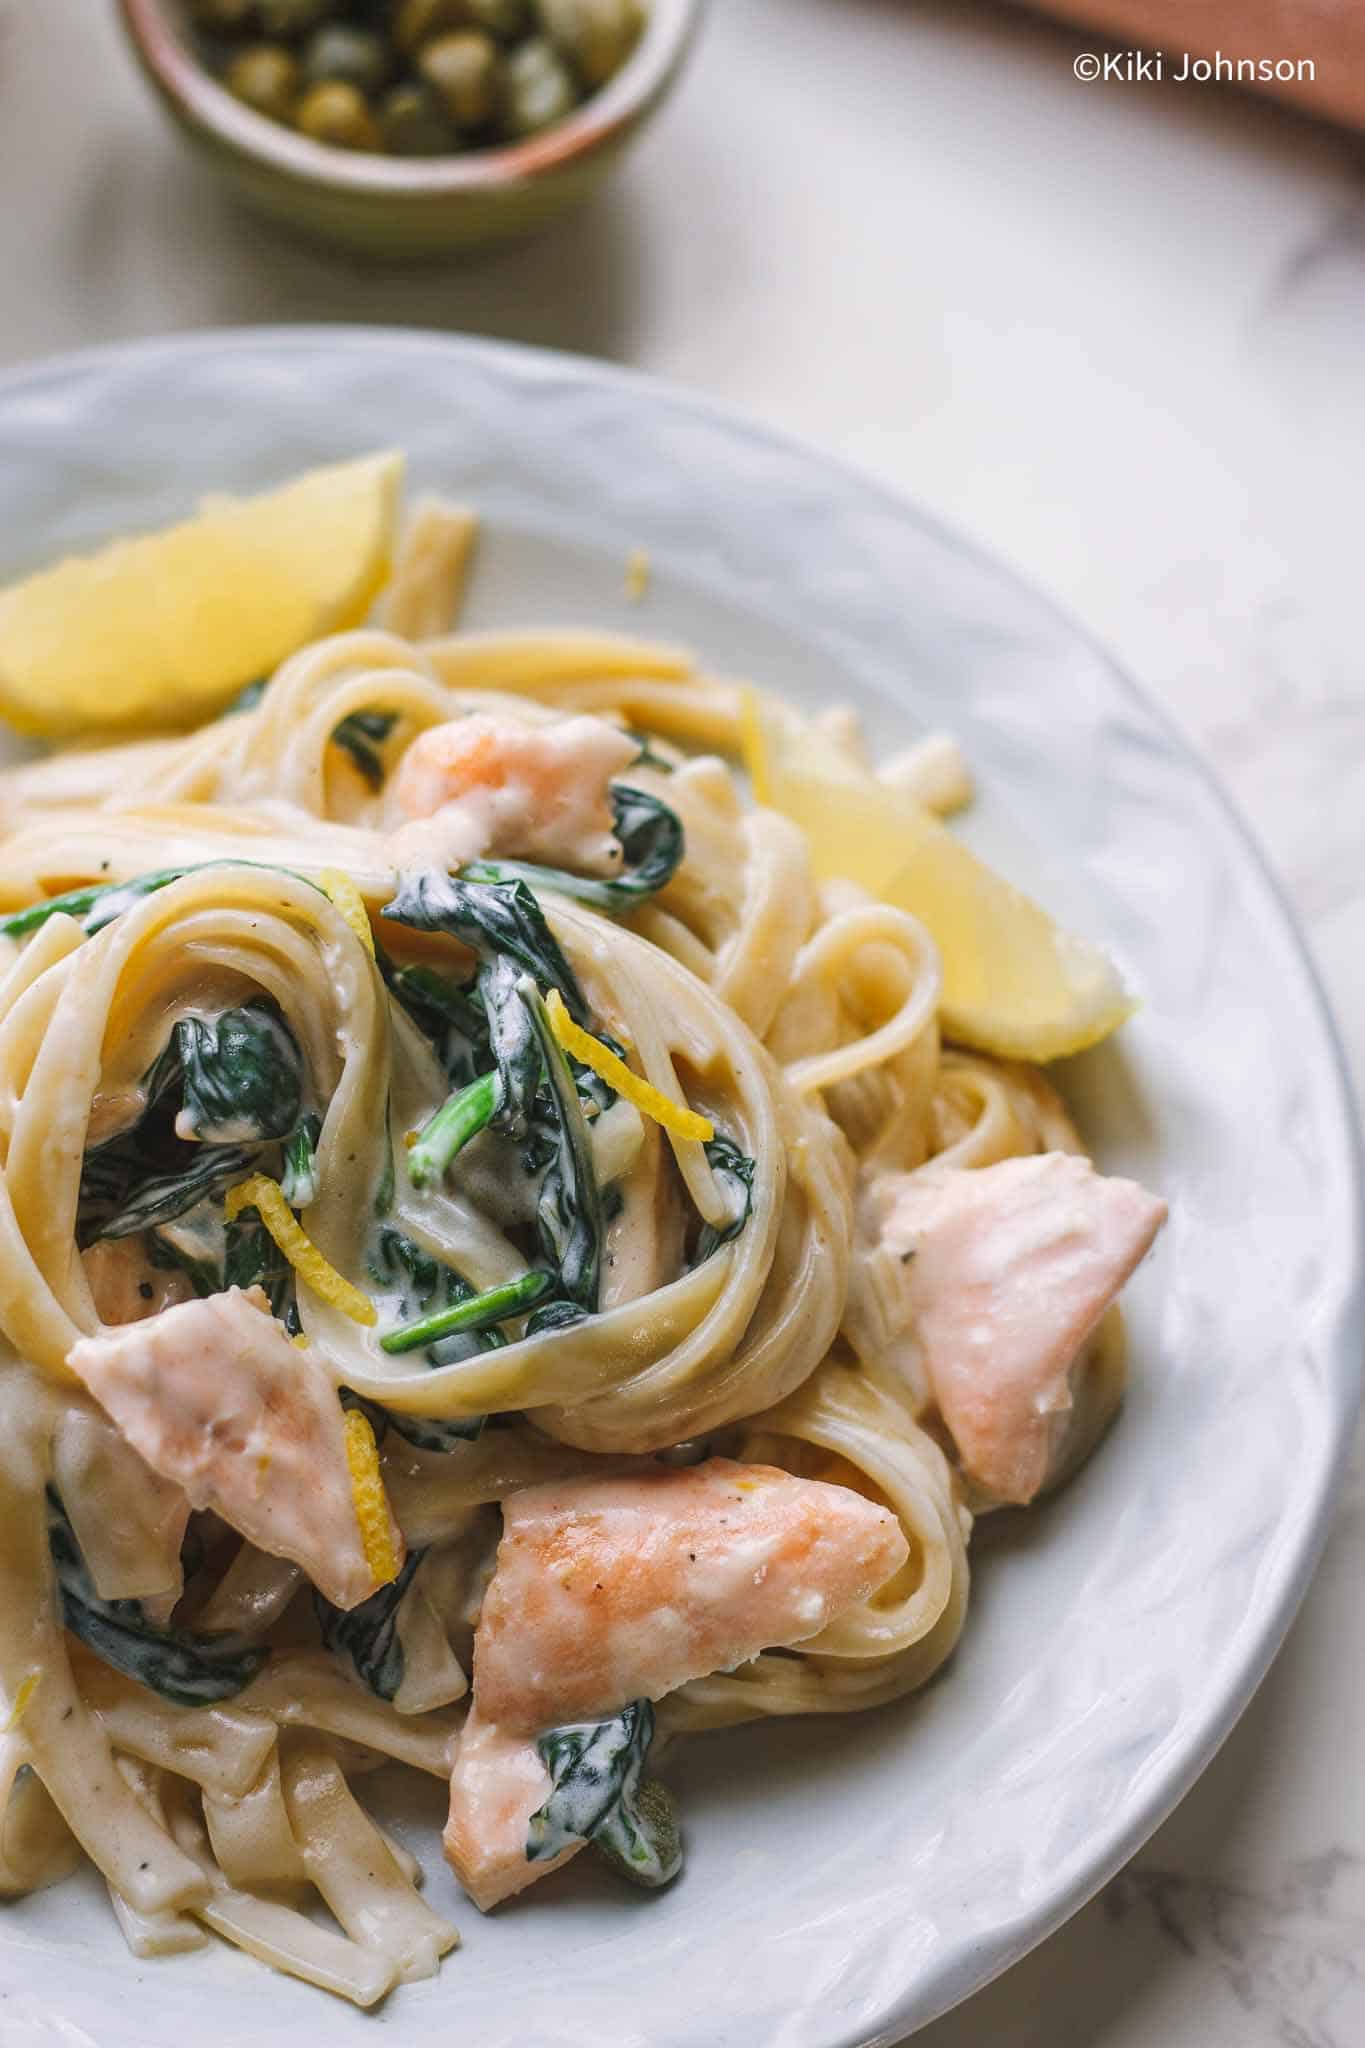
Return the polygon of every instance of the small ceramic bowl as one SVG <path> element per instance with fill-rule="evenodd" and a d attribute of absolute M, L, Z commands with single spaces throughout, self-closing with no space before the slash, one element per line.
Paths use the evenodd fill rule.
<path fill-rule="evenodd" d="M 681 68 L 705 0 L 648 0 L 646 26 L 632 55 L 612 79 L 561 123 L 523 142 L 445 157 L 401 158 L 344 150 L 315 142 L 243 105 L 206 70 L 193 51 L 179 0 L 119 0 L 123 23 L 141 67 L 184 134 L 254 208 L 310 237 L 374 256 L 396 260 L 483 248 L 530 234 L 582 200 L 598 185 L 664 97 Z"/>

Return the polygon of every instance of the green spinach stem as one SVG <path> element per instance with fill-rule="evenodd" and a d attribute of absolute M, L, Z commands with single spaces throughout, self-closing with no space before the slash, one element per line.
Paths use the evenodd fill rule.
<path fill-rule="evenodd" d="M 421 1188 L 441 1179 L 460 1150 L 489 1123 L 498 1105 L 500 1090 L 497 1072 L 489 1072 L 450 1096 L 424 1127 L 407 1156 L 408 1176 L 415 1187 Z"/>
<path fill-rule="evenodd" d="M 531 1269 L 516 1279 L 485 1290 L 436 1313 L 388 1332 L 380 1340 L 381 1348 L 388 1354 L 399 1354 L 423 1348 L 448 1335 L 485 1329 L 524 1311 L 542 1298 L 554 1286 L 554 1276 L 542 1269 Z"/>

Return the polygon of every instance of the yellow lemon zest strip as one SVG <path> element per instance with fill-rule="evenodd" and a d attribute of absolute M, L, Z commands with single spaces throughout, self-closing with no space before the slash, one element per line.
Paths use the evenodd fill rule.
<path fill-rule="evenodd" d="M 319 885 L 352 930 L 371 959 L 375 959 L 375 942 L 366 906 L 359 890 L 351 878 L 341 870 L 328 868 L 321 871 L 317 877 Z"/>
<path fill-rule="evenodd" d="M 378 1584 L 390 1584 L 397 1576 L 401 1565 L 393 1540 L 389 1505 L 382 1480 L 373 1429 L 363 1411 L 350 1408 L 344 1418 L 345 1449 L 356 1514 L 366 1561 Z"/>
<path fill-rule="evenodd" d="M 625 593 L 629 602 L 640 602 L 648 591 L 651 573 L 651 559 L 647 550 L 637 547 L 631 551 L 627 559 L 625 579 Z"/>
<path fill-rule="evenodd" d="M 19 1726 L 30 1704 L 42 1677 L 41 1669 L 35 1669 L 27 1674 L 18 1687 L 12 1709 L 0 1732 L 9 1733 Z"/>
<path fill-rule="evenodd" d="M 714 1137 L 714 1126 L 709 1119 L 675 1102 L 643 1078 L 634 1074 L 612 1050 L 573 1021 L 557 988 L 548 991 L 547 1010 L 555 1036 L 562 1048 L 593 1070 L 619 1094 L 646 1115 L 681 1138 L 704 1142 Z"/>
<path fill-rule="evenodd" d="M 753 685 L 745 684 L 740 688 L 740 751 L 743 764 L 749 777 L 755 801 L 762 805 L 771 805 L 773 790 L 767 747 L 763 730 L 759 693 Z"/>
<path fill-rule="evenodd" d="M 258 1172 L 230 1189 L 225 1197 L 226 1220 L 232 1221 L 246 1208 L 254 1206 L 273 1241 L 312 1291 L 358 1324 L 370 1326 L 378 1320 L 374 1304 L 331 1265 L 294 1217 L 277 1182 Z"/>

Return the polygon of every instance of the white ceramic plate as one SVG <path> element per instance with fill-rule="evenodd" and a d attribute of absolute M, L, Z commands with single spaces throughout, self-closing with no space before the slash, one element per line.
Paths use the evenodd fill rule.
<path fill-rule="evenodd" d="M 866 1718 L 770 1726 L 697 1742 L 670 1763 L 689 1831 L 687 1874 L 661 1897 L 625 1895 L 585 1860 L 486 1922 L 461 1899 L 433 1848 L 440 1796 L 409 1796 L 410 1834 L 467 1943 L 433 1982 L 401 1990 L 368 2018 L 221 1950 L 150 1965 L 129 1958 L 94 1882 L 37 1896 L 0 1913 L 0 2036 L 7 2043 L 355 2044 L 388 2026 L 411 2048 L 462 2040 L 487 2048 L 850 2048 L 891 2042 L 959 2000 L 1057 1926 L 1137 1848 L 1209 1760 L 1277 1649 L 1315 1561 L 1356 1398 L 1361 1329 L 1359 1180 L 1351 1105 L 1321 998 L 1282 904 L 1215 789 L 1150 709 L 1075 630 L 989 563 L 865 481 L 675 392 L 578 360 L 388 331 L 285 329 L 143 344 L 44 366 L 0 383 L 0 575 L 184 512 L 205 489 L 259 489 L 309 464 L 395 441 L 411 453 L 414 482 L 466 493 L 486 517 L 471 622 L 595 622 L 691 641 L 711 663 L 816 702 L 851 699 L 884 741 L 942 722 L 961 735 L 983 785 L 971 837 L 1115 951 L 1146 1005 L 1115 1047 L 1071 1063 L 1062 1081 L 1101 1160 L 1166 1192 L 1171 1225 L 1129 1294 L 1133 1388 L 1116 1430 L 1074 1486 L 1045 1511 L 983 1532 L 963 1646 L 927 1693 Z M 625 603 L 624 563 L 642 545 L 654 564 L 647 600 Z"/>

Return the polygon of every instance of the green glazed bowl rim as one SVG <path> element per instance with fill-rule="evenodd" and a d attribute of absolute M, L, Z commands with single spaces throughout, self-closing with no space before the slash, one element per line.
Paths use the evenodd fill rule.
<path fill-rule="evenodd" d="M 148 77 L 180 116 L 233 152 L 296 180 L 337 192 L 430 198 L 440 195 L 521 189 L 583 161 L 623 139 L 661 95 L 684 58 L 702 15 L 706 0 L 648 0 L 645 30 L 621 71 L 562 122 L 523 142 L 445 157 L 393 158 L 374 152 L 349 151 L 313 141 L 247 107 L 218 82 L 196 58 L 184 37 L 177 0 L 118 0 L 124 29 Z"/>

